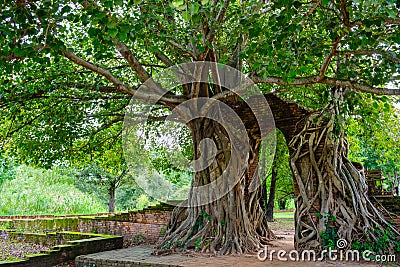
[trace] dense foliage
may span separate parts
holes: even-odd
[[[398,91],[384,88],[398,88],[399,44],[400,40],[398,6],[394,1],[310,1],[275,1],[265,3],[257,1],[204,1],[198,2],[176,1],[46,1],[35,3],[31,1],[2,2],[0,19],[2,40],[0,52],[2,72],[0,79],[1,136],[3,149],[11,149],[26,162],[46,166],[75,158],[113,144],[120,135],[124,109],[136,87],[150,76],[171,65],[194,60],[202,60],[210,50],[214,53],[208,59],[238,67],[253,78],[264,91],[278,91],[282,96],[299,101],[304,105],[317,109],[321,108],[328,99],[329,89],[325,85],[345,86],[356,90],[347,94],[348,110],[372,106],[375,111],[379,110],[381,98],[377,97],[366,101],[361,92],[398,94]],[[176,88],[177,96],[186,94],[180,88]]]

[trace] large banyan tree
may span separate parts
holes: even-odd
[[[322,248],[322,234],[329,228],[350,244],[355,240],[377,241],[379,237],[373,229],[392,229],[394,239],[399,233],[372,204],[367,196],[364,172],[348,160],[348,146],[344,133],[346,118],[364,107],[367,98],[382,101],[389,99],[385,95],[399,95],[400,50],[399,5],[394,1],[291,1],[260,1],[210,0],[188,1],[122,0],[42,1],[19,0],[0,2],[0,54],[2,71],[0,75],[1,149],[13,149],[27,160],[50,162],[72,158],[81,153],[92,153],[103,146],[111,146],[123,135],[122,124],[130,99],[155,102],[148,120],[159,121],[165,119],[165,113],[160,113],[161,107],[183,123],[191,130],[196,169],[186,205],[176,207],[160,248],[186,247],[225,254],[251,252],[274,237],[268,227],[260,204],[261,188],[256,184],[261,143],[272,130],[263,124],[263,118],[269,116],[268,102],[277,125],[284,132],[291,154],[290,164],[293,172],[296,194],[296,225],[295,244],[297,249]],[[193,79],[172,88],[153,77],[176,64],[210,62],[206,67],[175,69],[174,76],[181,81],[191,75]],[[206,197],[194,189],[211,183],[216,185]],[[221,71],[236,70],[236,75],[219,77]],[[234,184],[214,183],[221,177],[233,180]],[[258,102],[266,107],[255,113],[251,106]],[[190,118],[194,106],[199,116]],[[233,130],[235,121],[244,127]],[[253,82],[261,93],[254,93]],[[213,201],[201,201],[208,196]],[[211,162],[205,152],[213,156]],[[224,113],[224,108],[235,111]],[[224,193],[214,197],[218,190]],[[245,81],[239,88],[231,89]],[[205,115],[210,110],[212,117]]]

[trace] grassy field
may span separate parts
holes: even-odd
[[[73,178],[56,172],[52,170],[37,169],[26,166],[21,166],[16,169],[16,175],[15,179],[5,182],[0,189],[0,215],[26,215],[49,214],[61,215],[68,214],[77,214],[94,213],[107,211],[107,207],[98,199],[87,192],[83,192],[75,187]]]
[[[274,212],[274,222],[268,222],[269,227],[274,231],[281,230],[294,229],[294,212],[288,212],[284,211],[286,212]]]
[[[274,219],[294,219],[294,211],[285,211],[283,212],[274,212]]]

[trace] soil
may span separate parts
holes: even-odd
[[[26,255],[31,254],[37,254],[41,252],[42,251],[48,250],[51,248],[49,247],[38,244],[30,243],[24,243],[16,242],[6,239],[0,239],[0,261],[5,261],[21,259],[25,258]]]

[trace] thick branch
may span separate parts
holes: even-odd
[[[150,79],[150,76],[144,68],[129,49],[125,44],[121,42],[116,42],[116,47],[119,52],[125,59],[129,64],[135,71],[137,74],[139,78],[143,83],[149,79]]]
[[[324,60],[321,67],[319,74],[320,79],[322,79],[325,77],[326,71],[336,51],[341,39],[341,37],[337,37],[337,38],[332,46],[332,48],[331,50]]]
[[[201,77],[203,73],[204,64],[198,64],[196,67],[194,75],[195,80],[197,81],[201,81]],[[198,82],[198,83],[193,84],[192,87],[191,98],[197,98],[199,95],[201,87],[201,83]]]
[[[69,51],[64,51],[64,55],[73,62],[100,75],[104,77],[112,83],[113,83],[117,90],[123,93],[126,93],[143,100],[155,100],[166,103],[171,103],[178,104],[184,101],[183,97],[167,95],[161,96],[160,94],[144,92],[143,90],[139,91],[132,88],[126,85],[121,81],[117,78],[111,74],[111,72],[101,67],[89,62],[84,60],[77,56],[73,53]]]
[[[70,88],[83,89],[87,89],[98,92],[105,93],[120,93],[117,89],[116,87],[110,86],[99,86],[82,84],[71,82],[66,82],[64,83],[55,83],[58,85],[62,85],[66,86]]]
[[[191,51],[184,48],[180,45],[174,41],[172,40],[168,40],[168,42],[174,46],[176,48],[186,54],[187,54],[195,60],[197,59],[197,56]]]
[[[111,120],[104,124],[92,133],[94,134],[92,135],[95,135],[104,130],[110,127],[115,124],[124,120],[124,117],[123,116],[119,116],[115,118],[116,119]]]
[[[374,50],[357,50],[355,51],[338,51],[334,54],[339,55],[380,55],[393,62],[396,63],[400,64],[400,59],[394,56],[389,53],[384,51]]]
[[[101,117],[123,117],[126,115],[122,113],[106,113],[104,114],[92,114],[94,115],[90,114],[86,115],[86,117],[94,117],[92,118]]]
[[[400,95],[400,89],[398,88],[384,88],[376,87],[351,81],[349,80],[340,80],[326,77],[320,82],[323,84],[345,87],[355,90],[363,92],[370,93],[378,95]]]
[[[391,18],[387,19],[384,21],[388,24],[400,25],[400,20],[398,19],[389,19]]]
[[[3,61],[7,61],[5,62],[9,61],[11,62],[15,60],[21,60],[26,58],[26,56],[17,56],[16,54],[12,53],[8,54],[10,55],[4,56],[0,56],[0,60]]]
[[[73,53],[69,51],[65,51],[64,53],[67,58],[77,64],[96,73],[101,75],[114,84],[119,91],[133,95],[134,95],[135,91],[135,90],[126,85],[121,81],[117,78],[111,74],[111,72],[101,67],[84,60],[80,58]]]
[[[255,83],[274,84],[288,86],[301,86],[313,84],[324,84],[336,86],[341,86],[358,91],[370,93],[380,95],[400,95],[400,88],[392,88],[394,89],[376,87],[369,85],[359,83],[355,81],[337,79],[325,77],[321,80],[319,75],[314,75],[312,76],[296,78],[290,81],[286,81],[281,77],[272,76],[264,78],[262,78],[255,76],[250,77]]]
[[[230,2],[230,0],[225,0],[215,19],[217,22],[216,26],[217,25],[221,25],[224,19],[224,17],[225,15]],[[217,29],[211,29],[208,33],[206,37],[206,40],[211,43],[212,43],[215,36],[216,30]]]
[[[170,67],[174,65],[174,64],[171,59],[166,56],[166,55],[159,51],[153,53],[155,57],[165,64],[167,66],[165,67]]]

